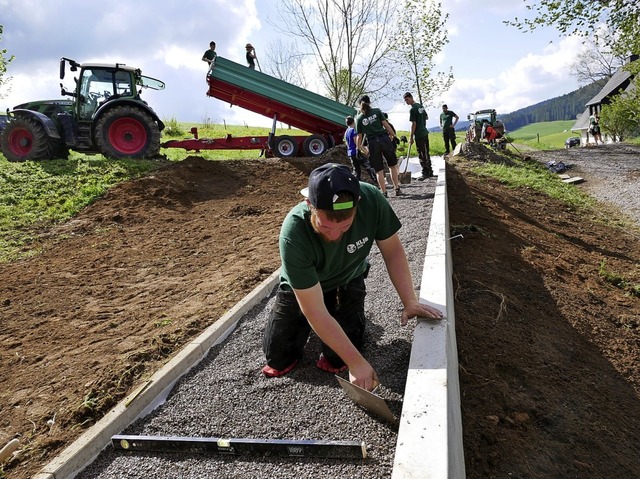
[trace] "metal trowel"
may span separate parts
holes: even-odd
[[[398,423],[397,419],[392,413],[384,399],[375,394],[377,387],[371,392],[358,386],[353,384],[339,376],[336,375],[338,382],[345,391],[350,399],[360,406],[382,419],[394,425]]]

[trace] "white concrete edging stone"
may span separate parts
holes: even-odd
[[[269,295],[278,283],[280,270],[278,269],[224,315],[186,346],[173,358],[158,371],[143,385],[119,403],[94,425],[44,467],[33,479],[67,479],[76,475],[96,458],[103,449],[108,446],[113,435],[119,434],[139,417],[144,415],[164,400],[177,380],[204,359],[211,347],[223,340],[232,332],[243,315]]]
[[[463,444],[454,307],[445,163],[442,158],[433,157],[432,162],[438,176],[433,205],[420,292],[420,300],[441,310],[444,316],[444,320],[420,320],[415,328],[392,474],[392,479],[418,478],[423,479],[462,479],[466,477]]]

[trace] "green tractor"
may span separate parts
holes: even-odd
[[[483,125],[487,123],[497,131],[501,135],[505,135],[505,126],[501,120],[497,119],[497,114],[495,109],[484,109],[486,110],[481,110],[468,114],[467,118],[470,122],[466,137],[466,141],[474,141],[478,142],[486,137]]]
[[[34,101],[16,106],[13,111],[7,111],[8,122],[0,137],[0,147],[4,155],[9,161],[18,162],[29,160],[45,160],[68,157],[69,149],[90,154],[101,154],[108,158],[146,158],[158,155],[160,147],[160,133],[164,128],[164,124],[153,110],[140,96],[143,87],[161,91],[165,86],[162,81],[141,75],[141,70],[121,64],[81,64],[63,57],[60,61],[60,80],[64,79],[67,63],[72,73],[80,69],[79,78],[74,78],[76,86],[74,91],[67,91],[61,83],[61,94],[73,99]]]

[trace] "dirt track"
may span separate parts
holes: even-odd
[[[185,343],[278,267],[277,236],[282,217],[299,198],[298,190],[305,184],[310,162],[258,161],[219,163],[190,158],[152,176],[118,186],[67,225],[43,236],[45,251],[34,258],[0,266],[1,349],[0,443],[19,436],[23,453],[4,466],[9,478],[29,477]],[[640,447],[640,341],[639,298],[601,274],[603,270],[623,276],[627,284],[640,284],[638,231],[606,220],[614,217],[609,211],[577,212],[531,190],[507,188],[491,180],[476,178],[466,167],[465,160],[453,160],[449,172],[450,220],[453,230],[463,232],[464,240],[453,243],[464,435],[468,477],[640,477],[636,455]],[[608,150],[584,149],[592,164],[606,163]]]

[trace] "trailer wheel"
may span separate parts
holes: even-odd
[[[328,143],[324,137],[320,135],[312,135],[305,139],[303,145],[303,149],[305,156],[310,157],[314,157],[319,156],[326,152],[328,148]]]
[[[272,149],[275,155],[282,158],[295,157],[298,152],[298,147],[297,143],[293,137],[285,135],[281,136],[273,138],[273,145]]]
[[[10,121],[2,133],[1,142],[1,146],[2,152],[7,159],[12,162],[23,162],[29,160],[48,160],[53,158],[54,154],[54,146],[52,141],[48,136],[43,125],[33,118],[23,117],[16,117]]]
[[[160,144],[160,131],[157,124],[151,116],[143,110],[129,105],[115,106],[104,113],[96,123],[95,132],[95,140],[99,150],[107,158],[120,158],[124,157],[139,158],[153,157],[159,154]]]

